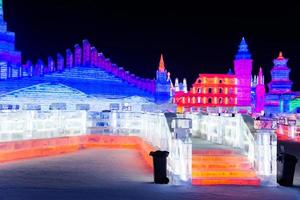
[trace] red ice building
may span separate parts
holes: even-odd
[[[237,104],[237,80],[235,75],[229,74],[200,74],[190,91],[186,93],[182,91],[176,92],[173,100],[177,105],[179,110],[183,109],[187,110],[192,109],[194,110],[203,107],[235,107]]]
[[[222,112],[227,111],[232,112],[249,113],[253,110],[252,106],[251,91],[251,84],[252,62],[251,55],[248,49],[248,45],[243,37],[234,60],[234,72],[229,71],[227,74],[200,74],[196,81],[189,92],[180,91],[176,91],[172,101],[178,105],[178,112],[191,110],[196,111],[200,109]]]

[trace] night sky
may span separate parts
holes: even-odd
[[[121,3],[117,1],[85,0],[4,0],[5,18],[8,23],[9,30],[16,32],[16,46],[23,54],[23,63],[28,59],[35,61],[41,57],[45,62],[48,55],[55,56],[57,52],[65,53],[65,49],[73,47],[77,43],[86,38],[100,51],[115,63],[136,74],[144,77],[153,78],[158,65],[160,53],[164,54],[167,70],[171,72],[173,78],[187,78],[190,85],[195,81],[199,73],[224,73],[228,71],[229,67],[233,67],[233,59],[242,36],[246,37],[254,62],[254,73],[258,73],[258,67],[262,65],[268,83],[270,79],[270,70],[272,66],[272,60],[277,56],[279,51],[283,51],[285,57],[290,58],[289,65],[292,70],[290,77],[294,83],[294,90],[300,90],[299,68],[300,64],[300,6],[286,2],[280,3],[265,4],[252,1],[244,1],[220,3],[216,1],[210,1],[204,4],[199,1],[200,5],[190,3],[186,1],[175,2],[143,1],[133,2],[125,1]]]

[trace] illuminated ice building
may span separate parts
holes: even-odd
[[[258,93],[251,92],[251,88],[254,84],[252,80],[252,62],[251,55],[248,49],[248,46],[244,38],[242,38],[239,48],[234,60],[234,72],[232,72],[230,68],[228,74],[200,74],[195,82],[189,92],[185,91],[179,91],[175,93],[173,100],[178,106],[179,110],[197,110],[201,109],[208,110],[214,110],[220,112],[228,111],[233,112],[249,113],[253,110],[259,110],[262,108],[255,108],[256,102],[260,100],[252,95],[256,94],[259,96],[264,96],[263,90]],[[261,75],[259,85],[263,85],[263,76],[261,71]],[[261,107],[261,102],[259,102],[259,106]],[[256,90],[256,83],[254,88]]]
[[[171,84],[169,75],[165,68],[162,56],[160,61],[155,80],[139,77],[133,74],[121,67],[111,61],[90,44],[88,40],[83,41],[82,46],[76,44],[73,50],[67,49],[65,54],[58,53],[55,57],[49,56],[46,62],[40,59],[35,63],[28,61],[24,64],[21,64],[21,53],[15,50],[15,34],[7,31],[7,27],[3,17],[2,3],[1,2],[0,13],[0,109],[43,110],[79,110],[83,109],[94,110],[140,110],[143,108],[151,108],[151,105],[168,104],[170,101],[170,90]],[[166,110],[170,107],[165,106]]]
[[[177,104],[179,110],[186,111],[193,110],[197,111],[201,109],[210,110],[249,113],[253,112],[258,113],[264,112],[269,113],[294,112],[298,110],[299,98],[293,98],[297,95],[291,91],[291,82],[288,77],[290,71],[287,66],[287,60],[280,54],[278,58],[274,60],[274,67],[271,72],[273,81],[269,84],[269,93],[265,95],[264,78],[261,68],[258,76],[252,77],[252,59],[246,41],[242,38],[233,63],[233,73],[230,69],[227,74],[200,74],[190,90],[188,91],[186,80],[181,83],[176,78],[174,86],[165,67],[163,56],[161,55],[155,79],[149,79],[136,76],[108,59],[86,40],[83,40],[82,45],[76,44],[73,49],[67,49],[65,53],[57,53],[55,57],[49,56],[46,62],[41,59],[34,63],[28,60],[25,64],[21,64],[21,52],[15,50],[15,34],[8,31],[3,16],[2,0],[0,3],[0,109],[6,110],[111,110],[138,111],[142,110],[155,111],[174,111]]]
[[[7,79],[14,76],[18,76],[21,72],[22,71],[21,62],[21,53],[15,50],[15,34],[12,32],[7,31],[7,26],[5,21],[4,20],[2,1],[0,1],[0,79]]]
[[[292,82],[289,78],[290,70],[287,65],[288,59],[284,58],[282,52],[280,52],[278,57],[273,61],[274,65],[273,69],[271,70],[271,74],[272,78],[271,82],[268,84],[269,90],[268,94],[266,95],[265,104],[265,113],[270,115],[271,114],[285,113],[290,112],[290,108],[289,106],[291,101],[295,96],[296,94],[291,90],[292,88]]]
[[[235,56],[233,73],[230,68],[228,74],[200,74],[190,90],[175,90],[173,101],[178,107],[176,108],[180,111],[195,111],[228,112],[250,113],[271,116],[279,115],[282,113],[294,113],[299,112],[300,109],[299,92],[295,92],[291,91],[292,83],[289,78],[290,70],[287,65],[288,59],[284,58],[281,51],[278,57],[273,61],[274,65],[273,69],[271,71],[272,80],[268,85],[269,90],[266,93],[264,77],[261,67],[259,70],[259,74],[252,76],[252,61],[248,46],[244,38],[243,37],[236,55]]]

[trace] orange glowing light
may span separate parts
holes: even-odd
[[[192,181],[192,185],[244,185],[259,186],[261,182],[260,179],[256,178],[247,179],[243,178],[237,178],[231,179],[219,178],[217,179],[193,179]]]
[[[0,143],[0,163],[9,161],[39,157],[56,155],[78,151],[83,149],[96,148],[112,148],[133,149],[137,149],[149,167],[152,167],[152,160],[149,154],[151,151],[155,151],[155,148],[140,138],[135,136],[120,136],[98,135],[86,135],[82,136],[77,136],[46,139],[27,140],[23,141],[5,142]]]
[[[226,96],[225,101],[226,106],[228,103],[228,98]]]

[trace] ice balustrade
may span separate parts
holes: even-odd
[[[243,118],[241,114],[201,114],[190,113],[185,116],[191,118],[193,123],[192,130],[194,136],[198,136],[214,143],[232,146],[233,148],[240,149],[240,151],[247,155],[248,159],[262,180],[262,184],[271,186],[276,185],[276,163],[277,141],[273,128],[266,128],[266,126],[257,126],[257,122],[254,121],[246,122],[247,118]]]
[[[48,57],[46,66],[40,58],[35,65],[31,61],[27,61],[24,65],[13,66],[9,65],[1,66],[0,69],[1,79],[18,78],[36,76],[34,77],[43,76],[50,73],[57,72],[62,72],[68,69],[75,67],[83,66],[87,66],[99,68],[124,81],[130,84],[151,94],[155,93],[155,80],[147,79],[142,78],[130,73],[117,65],[113,63],[102,54],[98,52],[96,48],[91,46],[88,40],[83,40],[83,49],[78,43],[74,47],[74,53],[69,49],[66,50],[65,56],[59,53],[57,53],[55,61],[52,57]]]
[[[167,170],[172,183],[175,184],[190,183],[191,179],[192,145],[190,135],[190,120],[183,118],[171,118],[172,124],[168,123],[166,116],[162,113],[128,112],[90,112],[82,110],[72,111],[58,110],[46,111],[21,110],[17,111],[0,111],[0,140],[1,142],[48,138],[54,138],[58,137],[83,135],[92,133],[97,134],[124,135],[137,136],[143,139],[158,150],[168,151],[170,153],[167,162]]]
[[[254,138],[249,129],[243,122],[242,115],[236,114],[233,118],[231,114],[226,115],[218,116],[218,114],[187,114],[192,119],[193,123],[193,133],[195,136],[199,136],[205,139],[214,143],[228,145],[237,148],[242,149],[247,155],[250,162],[254,164]]]
[[[190,126],[189,125],[190,119],[185,119],[175,118],[172,120],[172,124],[168,124],[167,120],[164,114],[160,113],[142,113],[140,119],[140,124],[141,130],[139,136],[160,150],[167,151],[170,153],[168,158],[167,167],[172,184],[180,184],[183,182],[189,182],[191,179],[192,145],[191,140],[189,133]],[[170,127],[172,130],[171,132]]]
[[[58,110],[46,111],[20,110],[18,111],[0,111],[0,142],[12,141],[32,139],[52,138],[56,137],[71,136],[81,135],[86,134],[86,121],[87,111],[62,111]]]
[[[190,136],[191,120],[184,118],[176,118],[172,119],[172,124],[169,124],[164,113],[127,112],[112,112],[97,112],[90,113],[88,123],[88,131],[91,133],[104,134],[137,136],[142,138],[158,150],[168,151],[170,153],[167,162],[167,169],[172,183],[175,184],[189,183],[191,181],[192,149],[192,144]]]

